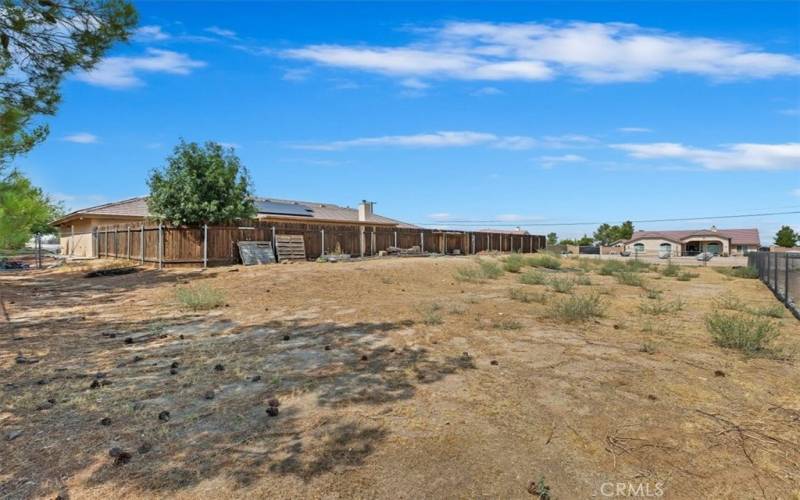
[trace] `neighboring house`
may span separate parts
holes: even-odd
[[[723,256],[745,255],[752,251],[757,251],[760,246],[760,239],[758,229],[753,228],[745,229],[718,229],[713,226],[709,229],[668,231],[636,231],[631,238],[624,243],[625,250],[635,254],[655,255],[690,256],[705,252]]]
[[[62,255],[79,257],[95,257],[92,233],[99,226],[137,227],[147,222],[150,217],[146,197],[138,197],[117,202],[86,208],[72,212],[52,223],[59,228]],[[335,224],[377,227],[418,228],[416,226],[375,214],[373,210],[374,202],[362,201],[357,208],[344,207],[333,204],[262,198],[257,198],[255,202],[258,220],[281,222]]]

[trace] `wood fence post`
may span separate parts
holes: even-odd
[[[144,263],[145,259],[144,254],[144,242],[145,244],[144,235],[144,226],[143,222],[141,226],[140,241],[140,259],[141,263]]]
[[[158,226],[158,268],[163,270],[164,266],[164,230],[159,221]]]
[[[320,230],[321,234],[321,256],[324,256],[325,254],[325,232],[324,228]]]
[[[445,255],[447,254],[447,232],[443,232],[442,245],[442,254]]]
[[[127,228],[127,236],[126,240],[127,250],[127,260],[131,260],[131,234],[130,225],[128,225]]]
[[[207,224],[204,224],[203,229],[203,269],[207,268],[208,262],[208,228]]]
[[[108,226],[106,226],[105,231],[105,256],[109,258],[109,235]]]
[[[421,251],[423,252],[425,251],[424,238],[424,232],[421,232],[420,236],[421,238]]]
[[[394,246],[397,247],[398,245],[398,235],[396,229],[394,232]]]

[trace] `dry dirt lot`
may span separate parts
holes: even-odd
[[[663,494],[663,498],[798,498],[800,490],[800,373],[794,353],[800,345],[798,322],[788,314],[774,321],[782,331],[775,344],[785,355],[752,357],[714,344],[703,323],[719,294],[733,294],[753,307],[775,305],[775,298],[758,280],[731,278],[709,268],[688,282],[644,271],[646,288],[660,290],[665,304],[683,305],[656,315],[643,312],[639,306],[653,302],[643,287],[620,284],[588,263],[582,275],[592,282],[559,294],[546,285],[523,285],[514,273],[476,283],[454,279],[456,269],[476,265],[470,257],[385,259],[333,264],[312,263],[199,270],[142,271],[135,274],[87,279],[72,268],[0,275],[11,324],[0,322],[0,497],[139,498],[531,498],[530,483],[548,486],[553,499],[600,497],[623,485],[622,493]],[[596,320],[569,324],[550,315],[554,303],[597,292],[606,312]],[[195,313],[180,307],[175,292],[183,287],[212,287],[224,293],[224,306]],[[575,259],[547,276],[579,276]],[[512,299],[511,289],[529,294],[530,302]],[[279,403],[277,417],[266,414],[271,398]]]

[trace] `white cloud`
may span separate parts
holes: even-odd
[[[416,30],[422,38],[406,45],[394,46],[344,45],[319,44],[279,51],[283,57],[304,60],[327,66],[358,70],[405,78],[412,78],[499,81],[503,80],[540,81],[563,76],[594,83],[623,82],[652,80],[668,73],[689,74],[721,81],[737,79],[767,78],[800,74],[800,59],[792,55],[764,51],[738,42],[689,36],[649,29],[632,24],[571,22],[562,23],[509,23],[453,22],[436,29]]]
[[[144,84],[139,75],[139,73],[163,73],[179,75],[189,75],[192,70],[206,66],[205,62],[191,59],[188,55],[167,50],[149,48],[144,55],[135,57],[119,56],[109,57],[103,60],[91,71],[77,74],[75,78],[93,85],[118,89],[134,87]]]
[[[470,131],[440,131],[432,133],[423,134],[368,137],[317,144],[300,144],[291,146],[297,149],[302,149],[327,151],[340,150],[357,147],[414,147],[431,148],[454,147],[464,147],[490,143],[498,140],[497,135]]]
[[[63,137],[63,140],[69,142],[81,144],[91,144],[98,143],[99,141],[98,137],[93,134],[85,132],[80,132]]]
[[[133,36],[137,39],[143,41],[163,41],[171,38],[171,35],[162,30],[161,26],[155,25],[140,26],[135,32]]]
[[[628,133],[643,133],[652,132],[652,130],[648,128],[640,127],[622,127],[617,129],[618,131]]]
[[[433,148],[483,146],[507,150],[526,150],[536,148],[556,149],[597,147],[598,143],[597,139],[588,136],[576,134],[567,134],[555,136],[546,136],[539,138],[527,136],[503,136],[492,133],[469,131],[438,131],[431,133],[370,137],[366,137],[321,143],[295,144],[289,146],[295,149],[329,151],[346,149],[358,147],[396,147],[419,148]]]
[[[679,143],[647,143],[645,144],[616,144],[611,147],[628,152],[632,157],[642,159],[681,159],[712,170],[731,170],[735,169],[762,170],[800,169],[800,143],[765,144],[742,143],[729,145],[716,149],[689,147]]]
[[[405,87],[412,89],[422,90],[428,88],[430,85],[421,80],[416,78],[406,78],[401,81],[400,84]]]
[[[205,31],[225,38],[236,39],[237,37],[237,32],[227,29],[221,28],[217,26],[212,26],[205,29]]]
[[[568,163],[573,163],[586,161],[586,158],[579,155],[571,154],[564,154],[566,155],[552,156],[542,156],[537,159],[543,167],[547,168],[551,168],[559,164]]]

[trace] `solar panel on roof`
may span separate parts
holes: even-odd
[[[298,204],[276,202],[265,200],[261,200],[255,202],[258,213],[267,214],[303,216],[312,216],[312,209],[306,206]]]

